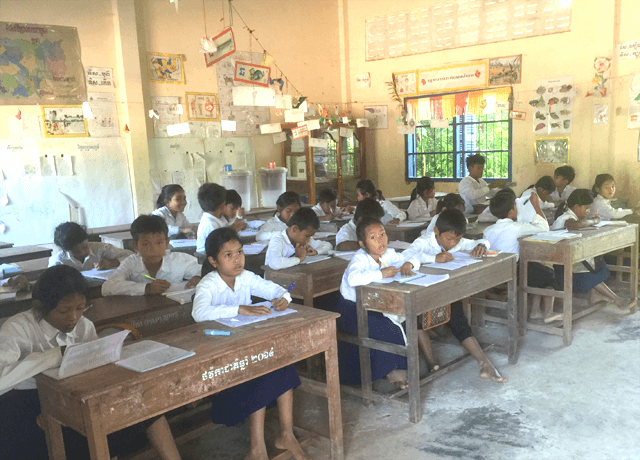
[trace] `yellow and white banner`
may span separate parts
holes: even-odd
[[[447,91],[457,91],[478,88],[482,88],[487,86],[487,60],[470,63],[441,67],[418,71],[418,93],[423,94]]]

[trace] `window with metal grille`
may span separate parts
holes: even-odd
[[[511,160],[512,126],[508,110],[501,110],[484,114],[466,114],[447,118],[450,125],[446,128],[431,128],[431,120],[421,120],[417,116],[415,134],[405,135],[406,179],[410,181],[426,176],[445,181],[458,181],[467,175],[466,160],[469,155],[480,154],[486,158],[484,173],[484,179],[504,179],[511,180]],[[413,103],[428,102],[428,97],[421,98],[406,98]]]

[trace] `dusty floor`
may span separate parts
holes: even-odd
[[[423,391],[424,405],[423,420],[417,424],[410,423],[405,411],[377,403],[366,408],[356,397],[343,396],[342,405],[346,460],[401,459],[471,459],[475,460],[494,459],[523,460],[527,459],[640,460],[640,313],[630,317],[611,305],[575,323],[574,343],[565,349],[559,337],[528,331],[517,365],[508,365],[506,355],[490,353],[490,357],[509,382],[503,385],[479,379],[479,366],[474,362],[469,362],[425,387]],[[248,449],[248,424],[232,428],[224,428],[180,446],[183,460],[208,459],[243,459]],[[321,398],[298,391],[296,397],[296,425],[324,436],[328,435],[326,402]],[[313,438],[305,449],[311,459],[321,460],[329,459],[329,443],[321,438]],[[489,323],[487,328],[476,333],[481,341],[504,342],[505,326]],[[461,353],[461,347],[447,343],[436,343],[436,355],[443,361]],[[267,442],[270,449],[278,428],[277,409],[267,413]]]

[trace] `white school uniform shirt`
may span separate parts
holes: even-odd
[[[473,205],[479,204],[485,202],[490,190],[488,184],[481,177],[478,181],[470,176],[466,176],[458,183],[459,192],[465,203],[465,214],[471,214],[473,211]]]
[[[311,208],[314,211],[318,217],[322,217],[326,215],[326,214],[319,203],[315,205]]]
[[[434,263],[437,255],[444,251],[437,241],[435,233],[428,233],[419,237],[412,243],[410,247],[403,252],[403,257],[408,261],[413,260],[417,260],[422,264]],[[484,239],[473,240],[461,238],[460,242],[453,248],[446,252],[453,253],[463,251],[470,251],[479,245],[484,245],[487,249],[491,248],[489,242]]]
[[[567,209],[563,214],[556,219],[551,227],[551,230],[562,230],[566,229],[565,224],[566,221],[572,219],[577,221],[581,220],[577,216],[571,209]],[[586,273],[590,271],[580,262],[573,265],[573,273]],[[595,262],[593,258],[586,259],[586,262],[595,268]]]
[[[83,316],[71,333],[64,333],[55,328],[44,319],[38,319],[32,309],[10,317],[0,328],[0,395],[14,389],[36,389],[36,384],[33,377],[45,370],[60,366],[62,359],[60,347],[91,341],[98,338],[93,323]]]
[[[168,236],[178,235],[180,227],[190,226],[190,224],[183,212],[178,212],[175,218],[166,205],[162,207],[157,209],[150,214],[154,215],[159,216],[163,218],[169,229]]]
[[[353,218],[348,223],[342,226],[339,230],[336,236],[336,247],[341,243],[347,241],[357,241],[356,225]]]
[[[94,266],[103,258],[112,259],[116,259],[121,262],[134,253],[131,251],[118,248],[110,244],[98,242],[88,242],[90,254],[84,261],[80,261],[72,255],[70,251],[62,251],[55,254],[50,257],[48,263],[48,267],[56,265],[67,265],[81,271],[94,269]]]
[[[410,203],[407,212],[409,220],[414,221],[420,221],[424,222],[428,221],[432,219],[431,212],[436,210],[437,204],[437,200],[434,198],[430,198],[426,203],[423,198],[417,195],[417,198]]]
[[[101,291],[103,296],[116,295],[144,295],[146,285],[154,280],[144,277],[149,274],[141,256],[136,253],[124,260],[109,279],[102,286]],[[201,267],[195,257],[185,253],[167,251],[155,278],[165,280],[174,285],[182,285],[195,276],[199,276],[201,272]]]
[[[555,202],[560,201],[564,201],[566,202],[571,193],[577,188],[570,185],[568,185],[562,190],[564,191],[560,194],[557,189],[551,193],[550,198]]]
[[[426,234],[434,232],[434,229],[436,225],[437,220],[440,214],[436,214],[431,221],[429,225],[426,229],[421,232],[421,235],[426,235]],[[469,223],[467,217],[465,216],[466,225],[467,224]]]
[[[555,204],[556,203],[544,201],[540,198],[539,201],[540,209],[552,209],[556,207]],[[528,189],[527,189],[522,193],[520,198],[529,198],[533,192],[537,194],[537,192],[534,185],[533,187],[532,187]]]
[[[548,221],[537,213],[531,222],[520,222],[507,218],[500,219],[493,225],[486,228],[483,233],[484,238],[488,241],[492,248],[507,253],[512,253],[517,254],[519,259],[519,238],[547,231],[549,231]]]
[[[196,322],[208,321],[220,318],[230,318],[239,315],[239,305],[251,305],[251,295],[268,300],[274,299],[285,293],[283,297],[291,302],[291,296],[285,289],[271,281],[265,280],[252,272],[245,270],[235,278],[234,289],[231,289],[215,270],[204,277],[197,286],[192,311],[192,316]]]
[[[491,213],[490,208],[491,207],[486,207],[478,217],[476,222],[483,223],[488,223],[497,222],[498,218]]]
[[[590,207],[589,212],[589,217],[594,217],[597,211],[599,217],[603,220],[608,221],[614,219],[620,219],[628,215],[633,214],[633,210],[629,209],[617,209],[612,206],[609,199],[605,199],[602,195],[597,195]]]
[[[381,221],[385,226],[389,221],[397,218],[401,222],[407,219],[407,214],[399,209],[394,204],[387,200],[381,200],[379,202],[385,212],[385,214],[381,220]]]
[[[273,269],[282,269],[291,267],[300,264],[300,259],[295,256],[295,247],[291,242],[287,234],[287,230],[283,230],[270,240],[265,258],[266,265]],[[311,238],[308,244],[320,254],[325,254],[332,249],[332,245],[328,242],[318,241]]]
[[[287,224],[283,222],[280,218],[280,213],[278,213],[268,220],[260,227],[256,236],[256,242],[267,242],[287,228]]]
[[[196,251],[204,254],[206,252],[205,247],[205,243],[207,238],[210,233],[219,228],[222,228],[228,226],[228,221],[222,220],[225,217],[218,218],[207,212],[204,212],[201,219],[197,232],[197,246]]]

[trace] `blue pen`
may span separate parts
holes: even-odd
[[[282,293],[276,300],[272,302],[272,305],[275,306],[284,296],[286,292],[290,292],[293,288],[295,286],[295,282],[292,282],[291,285],[289,285],[285,292]]]
[[[231,331],[217,330],[209,329],[205,329],[204,331],[205,335],[216,336],[228,336],[233,332]]]

